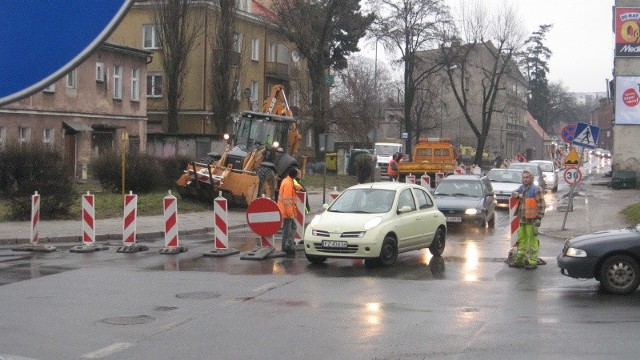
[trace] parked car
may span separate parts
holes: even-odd
[[[441,180],[433,193],[437,205],[440,210],[445,215],[447,223],[469,223],[476,224],[482,227],[489,227],[493,228],[495,225],[495,212],[496,202],[493,188],[488,178],[475,175],[451,175]]]
[[[508,168],[511,169],[515,169],[526,170],[533,174],[533,184],[541,187],[546,190],[546,185],[544,179],[542,171],[539,164],[528,162],[512,162]]]
[[[539,165],[542,171],[545,184],[545,188],[555,193],[558,189],[558,177],[559,169],[557,169],[554,162],[549,160],[533,160],[528,163],[534,163]]]
[[[601,153],[601,157],[606,158],[611,158],[611,154],[610,150],[602,150]]]
[[[493,168],[488,172],[487,177],[490,181],[495,194],[496,201],[498,205],[505,204],[508,206],[511,193],[519,188],[522,184],[522,170],[516,169]]]
[[[305,255],[310,262],[316,264],[322,263],[328,258],[358,258],[365,259],[365,264],[388,266],[394,264],[399,253],[426,248],[434,255],[441,255],[444,250],[447,227],[444,215],[439,211],[431,194],[419,185],[397,182],[377,182],[373,183],[355,185],[342,192],[324,212],[314,217],[306,229],[304,236]]]
[[[634,292],[640,283],[640,224],[624,229],[601,231],[586,235],[582,235],[566,241],[563,247],[562,252],[557,258],[558,265],[562,274],[575,278],[595,278],[607,292],[618,294],[628,294]]]

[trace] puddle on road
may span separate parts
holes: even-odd
[[[23,263],[0,268],[0,286],[22,281],[41,277],[60,273],[65,271],[76,270],[73,268],[50,266],[45,266],[35,263]]]

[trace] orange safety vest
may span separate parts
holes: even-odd
[[[283,218],[295,218],[296,212],[296,186],[293,179],[288,176],[282,181],[279,191],[278,200],[277,204],[279,208],[281,214]],[[300,189],[301,187],[299,184],[298,186]]]
[[[392,161],[391,159],[388,165],[387,172],[387,174],[390,176],[397,177],[399,174],[398,170],[398,165],[397,161],[392,159]],[[395,170],[392,166],[392,164],[395,164]]]
[[[525,219],[533,220],[538,218],[538,202],[535,196],[536,191],[536,187],[532,185],[524,195],[524,202],[523,215]]]

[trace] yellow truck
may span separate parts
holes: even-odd
[[[414,148],[413,154],[411,161],[399,162],[398,166],[401,180],[407,175],[412,174],[418,177],[424,174],[430,175],[433,179],[436,173],[442,173],[446,174],[453,173],[457,167],[456,152],[449,138],[420,138]]]

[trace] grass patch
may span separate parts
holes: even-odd
[[[81,184],[76,184],[77,197],[70,209],[70,219],[81,219],[81,194],[86,194],[88,190],[94,197],[96,206],[95,213],[95,219],[118,218],[123,216],[124,201],[121,194],[103,190],[100,184],[96,183],[85,183]],[[159,215],[163,214],[163,198],[168,195],[168,192],[155,192],[138,195],[138,208],[137,212],[138,216],[144,216]],[[188,199],[183,199],[175,192],[171,192],[178,198],[179,204],[178,212],[183,213],[209,211],[213,209],[213,204],[208,204]],[[0,221],[8,221],[9,201],[5,199],[0,199]]]
[[[353,185],[358,184],[355,176],[346,175],[326,174],[326,178],[325,180],[323,174],[311,174],[313,175],[306,174],[302,180],[305,187],[309,190],[322,189],[325,182],[328,189],[333,189],[334,185],[340,191],[345,189]]]
[[[70,209],[70,219],[81,219],[81,194],[86,194],[88,191],[95,196],[96,207],[95,212],[96,219],[118,218],[123,216],[123,196],[119,193],[113,193],[109,191],[105,191],[99,183],[80,183],[75,185],[75,190],[79,193]],[[322,174],[305,175],[302,181],[305,186],[309,191],[314,190],[321,190],[323,187],[323,183],[326,183],[326,189],[332,190],[334,186],[341,191],[353,185],[357,184],[356,177],[347,175],[338,175],[328,173],[325,178]],[[163,214],[163,206],[162,199],[169,194],[165,191],[163,192],[155,192],[138,195],[138,216],[146,216],[159,215]],[[172,194],[178,198],[178,212],[183,213],[209,211],[213,209],[213,204],[210,204],[189,199],[182,199],[175,190]],[[0,222],[8,221],[8,215],[10,203],[7,199],[0,199]]]
[[[640,224],[640,203],[636,204],[634,204],[627,207],[622,210],[622,213],[629,224]]]

